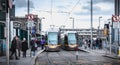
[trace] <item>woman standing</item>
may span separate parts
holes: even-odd
[[[28,48],[28,44],[25,38],[23,38],[22,45],[23,57],[23,58],[26,57],[26,52]]]

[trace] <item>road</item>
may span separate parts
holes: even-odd
[[[103,55],[97,54],[92,54],[87,52],[79,51],[78,54],[78,60],[76,60],[76,51],[66,51],[62,50],[59,52],[44,52],[38,56],[38,58],[36,62],[36,65],[120,65],[120,60],[116,59],[114,59],[101,56]]]

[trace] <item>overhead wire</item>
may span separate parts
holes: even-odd
[[[51,0],[51,22],[53,25],[53,16],[52,18],[53,12],[52,13],[53,6],[53,0]]]
[[[77,2],[73,7],[68,14],[68,16],[65,21],[66,22],[69,18],[72,13],[78,4],[79,4],[80,0],[77,1]],[[53,0],[51,0],[51,22],[53,25]]]
[[[74,10],[79,3],[81,1],[79,0],[77,2],[70,11],[67,18],[66,17],[65,23],[67,21]]]

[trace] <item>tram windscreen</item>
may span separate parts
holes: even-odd
[[[68,43],[71,44],[76,44],[76,37],[75,33],[68,33]]]
[[[58,42],[58,35],[57,34],[59,33],[55,32],[49,32],[48,35],[48,44],[57,44]]]

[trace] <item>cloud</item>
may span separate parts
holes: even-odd
[[[66,9],[68,7],[62,6],[57,6],[57,8]]]
[[[86,15],[90,14],[90,10],[91,12],[90,7],[91,6],[85,5],[87,6],[83,6],[82,9],[74,13],[76,15]],[[93,12],[94,14],[98,14],[99,12],[100,10],[101,12],[101,8],[97,6],[93,6]]]
[[[100,3],[104,3],[102,2],[106,3],[104,2],[109,3],[114,3],[114,0],[93,0],[94,5],[95,4]]]
[[[93,3],[93,13],[94,15],[100,15],[100,14],[103,14],[103,15],[110,15],[110,14],[113,14],[114,11],[111,10],[114,9],[114,5],[113,2],[112,2],[113,0],[110,0],[110,2],[108,0],[105,0],[105,1],[103,0],[98,1],[98,0],[94,0],[95,3]],[[83,5],[82,8],[83,11],[81,13],[79,12],[74,13],[75,15],[86,15],[89,14],[90,12],[92,10],[90,9],[90,4],[88,5],[88,4],[87,5]],[[108,1],[109,3],[107,3]],[[110,3],[111,2],[111,4]],[[104,1],[104,2],[103,1]],[[88,3],[88,2],[87,2]],[[109,13],[108,13],[109,12]]]
[[[102,3],[114,3],[114,0],[93,0],[94,5],[95,4]],[[90,3],[90,1],[87,1],[87,3]]]
[[[17,8],[22,8],[27,7],[27,0],[15,0],[16,9]],[[30,1],[30,8],[34,8],[34,5],[32,1]]]

